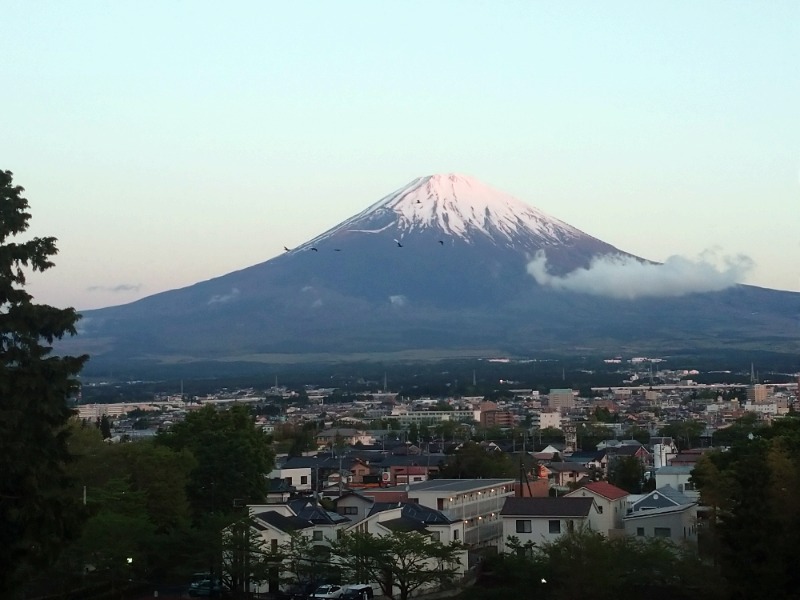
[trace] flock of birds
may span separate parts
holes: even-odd
[[[403,244],[398,240],[394,238],[394,241],[398,247],[402,248]],[[318,252],[320,250],[316,247],[312,246],[307,249],[314,252]],[[441,239],[437,241],[439,245],[444,246],[445,242]],[[293,249],[283,246],[285,252],[289,252]],[[336,252],[340,252],[342,250],[339,248],[332,249]],[[415,204],[423,204],[418,198]]]
[[[402,248],[403,244],[398,240],[394,238],[394,241],[398,247]],[[312,246],[307,249],[314,252],[318,252],[320,250],[316,247]],[[285,252],[289,252],[293,249],[283,246]],[[438,244],[444,246],[444,240],[438,240]],[[340,252],[342,250],[339,248],[332,249],[336,252]]]

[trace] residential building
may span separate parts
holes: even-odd
[[[747,401],[751,403],[760,403],[766,401],[769,393],[769,389],[767,385],[761,384],[753,384],[747,387]]]
[[[692,465],[675,465],[673,466],[666,466],[656,469],[655,473],[657,490],[666,486],[678,491],[691,500],[696,501],[699,499],[699,492],[691,481],[691,475],[694,468]]]
[[[624,490],[604,481],[590,483],[565,495],[564,498],[579,497],[592,497],[597,505],[598,514],[595,520],[596,530],[610,537],[624,533],[623,518],[627,510],[626,500],[629,494]]]
[[[552,462],[546,466],[550,473],[550,482],[552,486],[564,490],[568,490],[571,483],[576,484],[582,479],[588,475],[589,469],[585,466],[579,463],[565,462]]]
[[[480,422],[480,410],[421,410],[417,411],[398,408],[396,408],[385,418],[396,421],[403,427],[409,426],[413,423],[420,424],[434,424],[444,421],[467,422]]]
[[[599,514],[595,500],[591,497],[558,497],[536,498],[517,498],[511,497],[506,500],[501,512],[502,528],[502,538],[498,548],[502,553],[510,536],[514,536],[523,544],[530,542],[537,544],[554,541],[565,533],[585,529],[598,530],[597,518]]]
[[[667,538],[677,543],[684,543],[695,544],[697,540],[697,504],[689,503],[636,511],[626,515],[623,519],[625,534],[640,537],[658,537]]]
[[[364,431],[350,428],[332,428],[320,431],[316,437],[317,446],[321,449],[334,447],[339,443],[343,446],[351,446],[360,443],[364,445],[370,445],[375,443],[375,439]]]
[[[680,492],[669,485],[665,485],[645,494],[640,495],[636,497],[629,495],[627,514],[631,513],[657,509],[667,507],[672,507],[694,503],[693,499]]]
[[[485,402],[480,404],[480,423],[481,427],[489,428],[496,427],[513,427],[514,423],[514,416],[511,412],[499,409],[496,403],[492,402]]]
[[[271,479],[280,479],[286,482],[287,485],[294,488],[298,492],[310,492],[312,489],[311,468],[307,467],[300,467],[296,468],[275,468],[267,475]]]
[[[546,429],[550,428],[557,429],[561,429],[561,413],[557,410],[544,410],[531,413],[532,421],[531,420],[532,429]]]
[[[339,536],[338,531],[350,524],[350,520],[346,517],[326,510],[313,499],[301,498],[282,504],[258,505],[251,505],[247,507],[250,515],[253,519],[260,538],[267,547],[277,549],[281,544],[290,540],[293,534],[298,533],[307,537],[317,543],[326,545]]]
[[[580,451],[564,456],[564,461],[580,464],[586,467],[591,471],[594,471],[603,475],[607,475],[608,469],[608,453],[604,450],[596,450],[594,451]]]
[[[505,500],[514,493],[514,479],[437,479],[388,488],[361,490],[363,495],[375,498],[376,501],[397,501],[405,496],[408,500],[440,511],[450,519],[463,521],[464,525],[464,543],[471,548],[496,545],[498,538],[503,534],[499,514]]]
[[[575,406],[575,397],[572,389],[551,389],[548,395],[548,406],[563,413]]]

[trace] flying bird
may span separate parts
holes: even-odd
[[[283,247],[286,252],[288,252],[291,250],[288,247],[284,246]]]
[[[335,248],[334,251],[339,252],[342,250],[338,248]]]
[[[438,242],[440,245],[444,245],[444,241],[443,240],[439,240]]]
[[[399,240],[395,239],[394,240],[396,243],[398,247],[403,247],[403,246]]]
[[[310,250],[316,252],[318,252],[318,249],[315,247],[311,247]]]

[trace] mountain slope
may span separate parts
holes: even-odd
[[[769,344],[796,349],[795,320],[800,311],[799,294],[739,286],[725,291],[666,299],[619,300],[562,292],[538,285],[525,269],[535,253],[545,250],[551,272],[559,275],[589,265],[596,255],[627,255],[616,248],[476,180],[461,175],[436,175],[417,179],[358,214],[304,244],[266,262],[181,289],[161,293],[127,305],[86,312],[80,336],[70,343],[107,359],[133,358],[158,360],[239,359],[261,354],[425,351],[450,352],[486,349],[511,352],[567,351],[578,348],[612,351],[624,346],[639,348]]]

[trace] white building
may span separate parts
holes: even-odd
[[[523,545],[527,543],[537,544],[554,541],[567,532],[589,529],[596,531],[603,526],[598,520],[600,513],[593,497],[560,497],[520,498],[512,497],[507,499],[501,512],[502,526],[502,538],[499,544],[499,551],[505,551],[505,545],[511,535],[516,537]]]
[[[310,492],[312,488],[311,485],[311,467],[304,468],[275,468],[267,475],[271,479],[279,478],[286,482],[288,486],[292,486],[299,492]]]
[[[532,418],[531,423],[533,428],[544,429],[550,428],[557,429],[561,429],[561,413],[556,410],[551,411],[541,411],[532,413]]]
[[[681,493],[691,500],[696,501],[699,499],[699,492],[690,480],[694,467],[690,465],[681,465],[677,466],[666,466],[656,469],[655,473],[656,479],[656,488],[659,489],[669,486]]]
[[[471,548],[495,545],[502,534],[502,525],[499,514],[507,497],[513,496],[515,479],[437,479],[391,488],[386,488],[381,492],[403,491],[407,488],[407,498],[421,505],[436,509],[450,519],[463,522],[464,528],[463,542]]]
[[[472,422],[480,422],[480,410],[448,410],[444,411],[430,410],[423,410],[417,411],[401,409],[394,409],[391,414],[385,418],[396,421],[402,426],[408,426],[413,423],[418,424],[432,424],[447,421],[461,422],[465,421]]]
[[[593,498],[597,506],[598,515],[594,519],[594,525],[597,531],[609,536],[616,535],[624,532],[623,523],[623,518],[626,514],[628,493],[624,490],[604,481],[590,483],[565,495],[565,497],[589,497]]]
[[[635,511],[625,516],[623,520],[626,535],[641,537],[661,537],[670,539],[677,543],[688,543],[693,544],[697,542],[697,505],[692,503]]]

